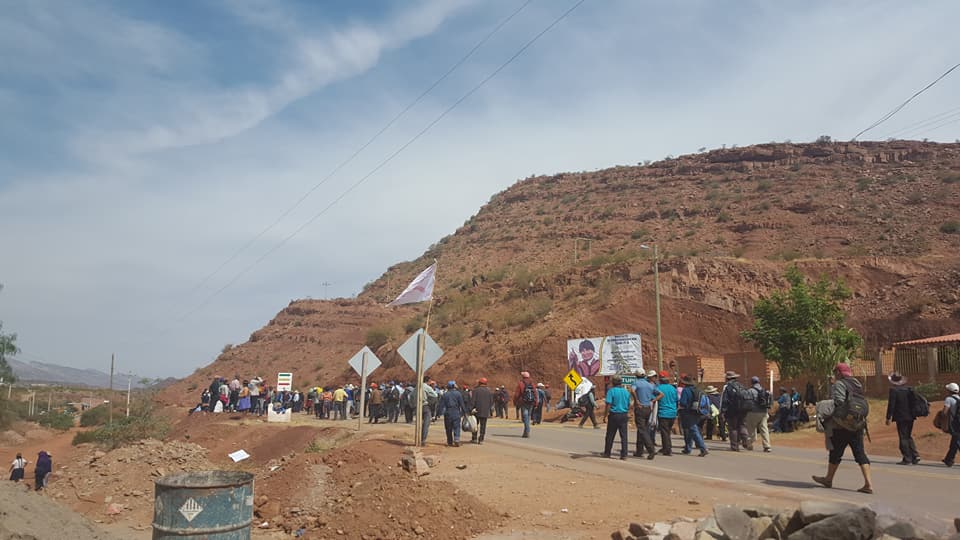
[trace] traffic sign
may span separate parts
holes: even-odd
[[[633,375],[622,375],[621,377],[623,385],[627,386],[631,385],[635,383],[637,379],[637,377]]]
[[[571,390],[575,390],[579,386],[583,379],[581,375],[574,369],[571,369],[564,378],[564,381]]]
[[[382,364],[377,356],[366,345],[347,362],[353,368],[356,373],[362,377],[369,374]],[[361,372],[364,352],[367,352],[366,370],[365,374]]]
[[[292,384],[293,374],[288,372],[283,373],[278,373],[277,380],[277,384],[276,391],[292,391]]]
[[[421,328],[411,335],[397,350],[400,355],[411,368],[416,372],[417,370],[417,358],[418,336],[423,334],[425,342],[424,346],[423,369],[425,371],[429,369],[443,354],[442,350],[430,336]]]

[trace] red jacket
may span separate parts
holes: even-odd
[[[522,397],[525,386],[527,381],[521,379],[518,383],[513,399],[514,405],[518,407],[522,405]],[[532,406],[537,407],[539,403],[539,392],[538,392],[535,384],[531,378],[530,383],[534,388],[534,398],[535,400]]]

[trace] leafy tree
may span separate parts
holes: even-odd
[[[15,333],[5,335],[2,331],[2,321],[0,321],[0,377],[6,382],[11,383],[15,381],[12,369],[6,360],[6,356],[12,356],[20,352],[15,343],[17,336]],[[0,291],[4,287],[0,284]]]
[[[785,275],[790,289],[775,292],[768,298],[761,298],[753,308],[754,324],[752,329],[741,332],[741,336],[755,345],[769,359],[777,363],[782,377],[786,379],[794,378],[803,374],[813,374],[826,379],[837,362],[847,361],[862,345],[862,339],[855,330],[845,326],[845,313],[840,305],[841,301],[850,297],[850,290],[841,282],[822,278],[814,283],[808,283],[796,266],[790,266]]]

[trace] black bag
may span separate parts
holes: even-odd
[[[835,412],[833,417],[840,427],[852,431],[858,431],[865,428],[869,414],[869,405],[862,391],[862,387],[856,385],[848,379],[843,379],[842,383],[846,386],[847,392],[847,399],[839,410]]]
[[[949,430],[948,432],[952,434],[956,434],[960,433],[960,397],[953,395],[954,403],[949,410]]]
[[[531,383],[526,383],[523,390],[521,398],[521,402],[525,405],[532,405],[536,403],[537,397],[537,391]]]
[[[909,402],[912,415],[915,419],[921,417],[928,417],[930,410],[929,403],[925,397],[918,393],[915,389],[911,388],[909,396]]]
[[[769,391],[765,389],[761,389],[757,391],[757,404],[758,408],[764,408],[768,409],[772,407],[773,400],[772,396]]]
[[[589,404],[589,394],[583,394],[577,401],[577,405],[584,408],[588,406]]]
[[[748,391],[737,381],[728,384],[723,397],[725,409],[732,412],[740,412],[749,411],[752,407],[752,399],[749,395]]]

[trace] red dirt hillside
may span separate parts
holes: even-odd
[[[294,301],[247,341],[164,391],[166,399],[188,404],[213,375],[267,376],[293,369],[298,386],[346,380],[352,373],[345,361],[365,343],[370,343],[384,362],[375,379],[412,380],[413,375],[394,351],[422,323],[427,305],[396,308],[384,307],[414,275],[437,258],[440,266],[430,332],[447,353],[429,373],[436,378],[489,376],[492,383],[512,383],[521,367],[558,384],[565,369],[565,340],[571,338],[637,331],[643,335],[645,358],[656,358],[652,258],[639,244],[657,242],[660,250],[664,355],[714,354],[745,349],[737,333],[748,325],[754,301],[782,285],[785,266],[795,263],[805,274],[842,277],[855,293],[847,305],[853,326],[863,332],[871,349],[900,339],[960,330],[960,145],[896,141],[883,143],[772,144],[711,151],[645,165],[527,178],[497,195],[453,234],[440,240],[418,259],[391,267],[356,299]]]

